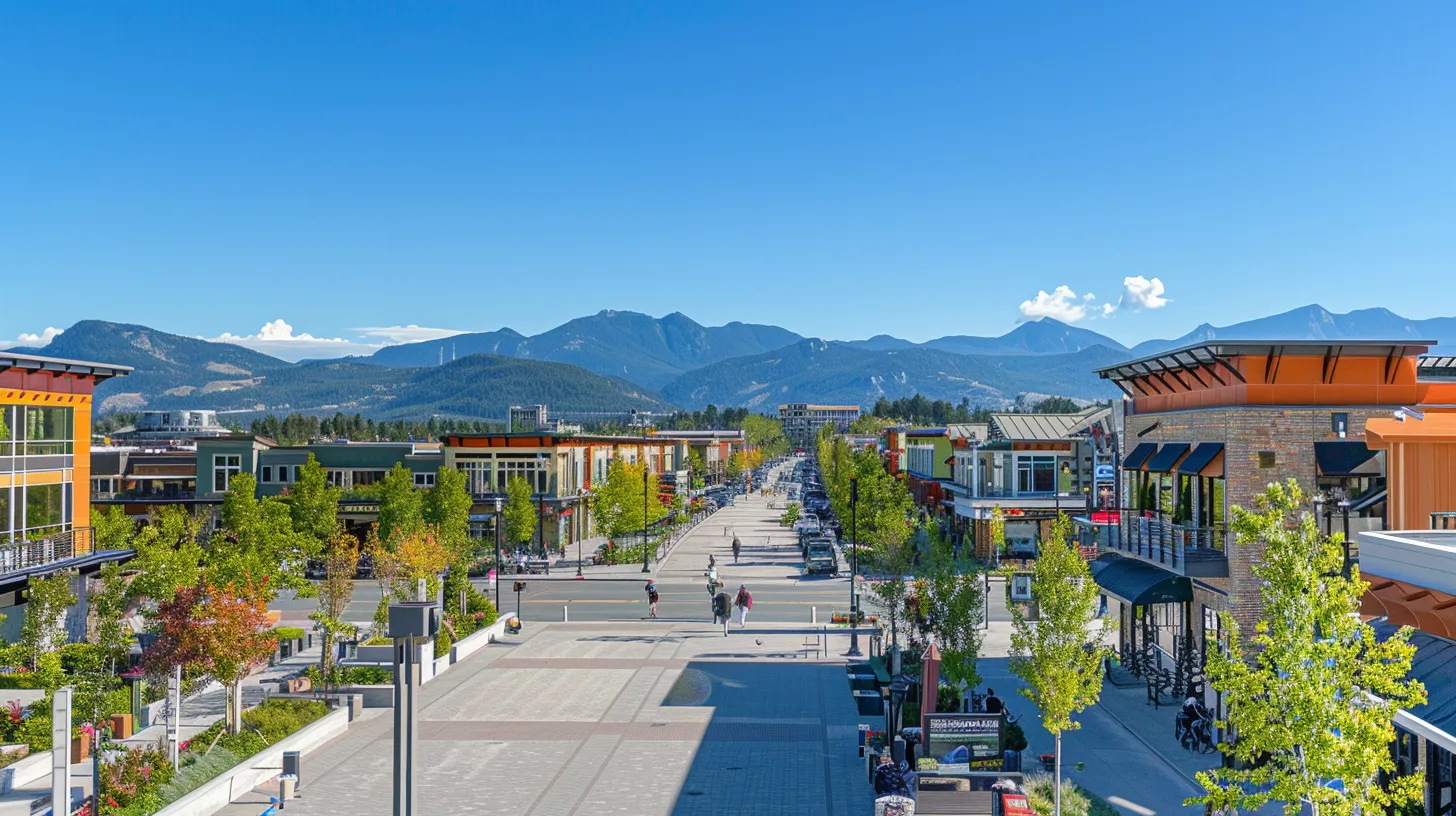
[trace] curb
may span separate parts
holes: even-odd
[[[1101,702],[1099,697],[1098,706],[1120,726],[1148,749],[1149,753],[1155,756],[1170,769],[1190,783],[1195,788],[1202,790],[1202,786],[1198,783],[1196,779],[1168,759],[1159,749],[1154,746],[1136,730],[1130,727],[1107,706]]]

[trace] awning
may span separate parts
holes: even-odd
[[[1421,681],[1426,690],[1427,703],[1407,708],[1408,714],[1434,727],[1447,735],[1456,734],[1456,643],[1418,631],[1412,634],[1409,642],[1416,649],[1408,677]],[[1377,639],[1384,642],[1398,630],[1397,626],[1389,622],[1378,621],[1372,623]]]
[[[1128,455],[1123,462],[1123,469],[1140,469],[1147,461],[1157,449],[1156,443],[1139,443]]]
[[[1365,510],[1387,498],[1387,489],[1382,489],[1373,492],[1356,500],[1349,505],[1348,510],[1352,513],[1357,513]]]
[[[1225,445],[1219,441],[1210,443],[1199,443],[1193,450],[1177,467],[1177,472],[1181,474],[1203,476],[1223,476],[1222,455]]]
[[[1187,443],[1168,443],[1163,445],[1149,461],[1145,469],[1150,472],[1163,473],[1172,472],[1175,466],[1179,461],[1189,450],[1191,446]]]
[[[1188,602],[1192,600],[1191,583],[1189,579],[1145,562],[1108,553],[1090,564],[1095,582],[1108,594],[1134,605]]]
[[[1330,477],[1381,476],[1385,471],[1384,451],[1371,451],[1363,441],[1341,440],[1314,442],[1318,476]]]

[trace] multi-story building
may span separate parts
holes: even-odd
[[[727,463],[734,452],[743,448],[747,442],[742,430],[686,430],[682,431],[662,431],[655,434],[656,438],[684,442],[692,454],[696,454],[702,463],[702,471],[692,473],[694,479],[702,478],[704,485],[714,485],[724,481]]]
[[[196,450],[152,450],[133,447],[105,447],[91,449],[91,498],[96,503],[130,502],[144,505],[127,512],[144,516],[148,503],[155,501],[167,502],[196,498]]]
[[[13,641],[25,615],[11,608],[21,604],[30,580],[63,571],[77,572],[73,588],[80,601],[67,614],[67,627],[74,637],[83,633],[86,614],[86,576],[107,562],[129,559],[130,551],[95,551],[90,524],[90,455],[92,395],[97,383],[131,372],[127,367],[0,352],[0,613],[7,615],[0,636]]]
[[[537,405],[520,406],[512,405],[509,409],[509,420],[508,431],[512,433],[531,433],[546,425],[548,417],[548,409],[546,404],[535,404]]]
[[[1005,519],[1005,535],[1008,551],[1019,556],[1034,554],[1049,524],[1058,512],[1081,513],[1096,499],[1097,465],[1110,460],[1110,437],[1114,412],[1108,408],[1091,408],[1074,414],[993,413],[981,432],[964,436],[952,452],[952,490],[956,531],[962,532],[980,557],[990,557],[990,524],[998,508]]]
[[[1456,383],[1422,376],[1417,361],[1429,345],[1421,342],[1229,341],[1188,346],[1101,369],[1098,373],[1124,390],[1125,421],[1119,444],[1118,510],[1086,521],[1107,551],[1094,564],[1094,576],[1118,612],[1125,663],[1143,669],[1168,668],[1195,692],[1204,641],[1218,635],[1219,613],[1229,613],[1250,633],[1261,613],[1260,582],[1249,569],[1261,560],[1263,547],[1259,542],[1236,542],[1229,530],[1230,507],[1250,507],[1269,483],[1294,477],[1308,495],[1321,495],[1327,508],[1343,501],[1353,531],[1380,527],[1385,495],[1384,457],[1367,446],[1367,423],[1420,402],[1456,404]]]
[[[783,433],[789,441],[801,447],[806,447],[811,445],[822,427],[827,424],[831,424],[840,432],[846,432],[850,424],[860,416],[861,407],[850,405],[826,405],[802,403],[791,403],[778,405],[779,416],[783,424]]]
[[[144,444],[151,442],[176,442],[209,437],[226,436],[231,432],[218,423],[216,411],[207,410],[172,410],[168,411],[144,411],[135,427],[112,433],[112,439],[122,442]]]
[[[668,433],[659,435],[621,436],[491,433],[449,435],[441,440],[445,466],[459,469],[467,473],[467,486],[475,502],[471,519],[493,519],[497,500],[504,500],[509,480],[516,477],[526,479],[537,499],[541,516],[540,532],[545,547],[564,550],[575,542],[591,537],[590,502],[595,485],[605,478],[611,461],[618,458],[631,464],[645,462],[650,472],[661,475],[662,500],[670,500],[674,485],[685,484],[689,442]]]

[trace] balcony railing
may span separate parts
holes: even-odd
[[[1081,502],[1085,500],[1083,494],[1069,491],[1032,491],[1001,487],[984,487],[976,494],[976,498],[991,498],[1054,499],[1059,498],[1074,502]]]
[[[1114,547],[1118,550],[1167,567],[1181,574],[1204,577],[1221,577],[1227,575],[1227,546],[1230,540],[1230,531],[1224,526],[1200,526],[1176,523],[1166,515],[1152,511],[1125,509],[1116,512],[1118,529],[1112,539]]]
[[[0,573],[7,573],[31,569],[83,555],[90,554],[93,550],[92,527],[83,527],[47,535],[29,534],[29,538],[17,540],[5,540],[0,545]]]
[[[1456,530],[1456,511],[1441,511],[1430,513],[1430,525],[1432,530]]]

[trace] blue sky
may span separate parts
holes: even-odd
[[[508,326],[529,335],[603,308],[685,313],[703,323],[759,321],[829,338],[1004,333],[1026,314],[1059,314],[1125,342],[1181,335],[1202,321],[1221,325],[1317,302],[1336,311],[1379,305],[1416,318],[1456,314],[1456,48],[1456,3],[1238,3],[697,3],[170,3],[10,4],[0,33],[0,269],[3,342],[92,316],[204,337],[234,336],[288,356],[346,353],[373,343]]]

